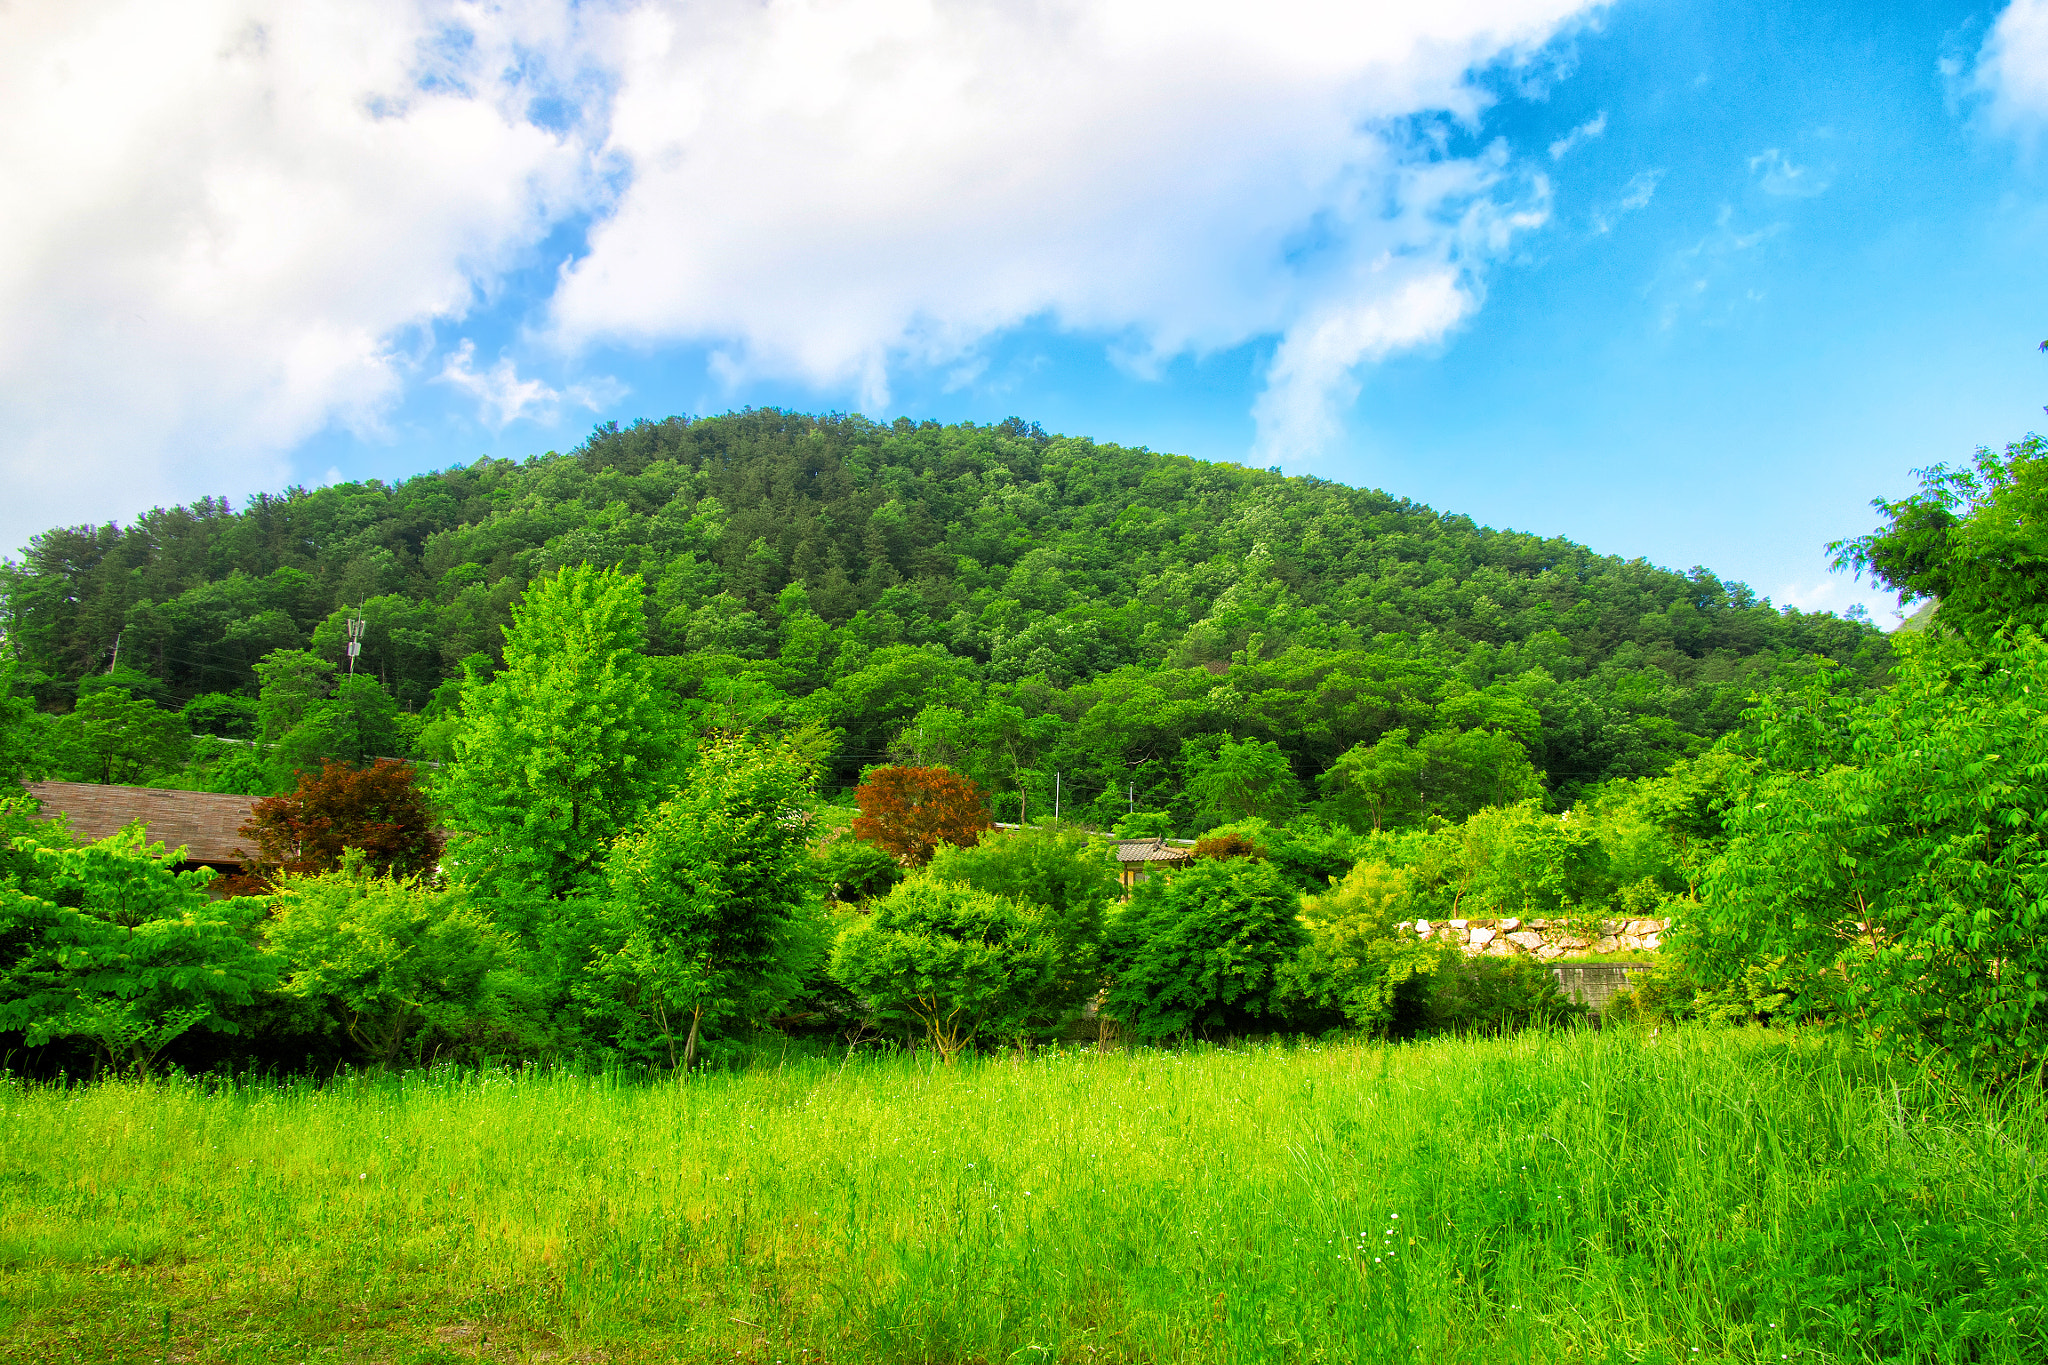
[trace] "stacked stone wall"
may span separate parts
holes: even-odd
[[[1513,917],[1496,919],[1419,920],[1407,925],[1422,939],[1456,944],[1469,954],[1491,956],[1526,956],[1542,962],[1575,955],[1659,950],[1669,926],[1669,919],[1604,920],[1596,933],[1585,922],[1562,919],[1522,919]]]

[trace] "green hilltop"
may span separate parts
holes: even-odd
[[[373,481],[153,510],[129,523],[46,531],[0,573],[8,637],[45,710],[59,710],[117,662],[124,685],[224,736],[250,732],[257,662],[273,650],[302,649],[339,663],[352,610],[367,620],[359,667],[397,703],[396,746],[435,757],[464,667],[493,668],[512,605],[531,579],[571,563],[623,567],[645,580],[647,637],[676,706],[729,711],[751,724],[826,729],[837,783],[890,756],[947,762],[978,778],[1012,819],[1019,793],[1049,811],[1056,777],[1068,811],[1107,819],[1130,806],[1176,809],[1184,753],[1227,736],[1273,742],[1306,784],[1352,747],[1390,735],[1489,732],[1518,740],[1559,803],[1597,781],[1656,773],[1732,729],[1751,695],[1827,656],[1868,680],[1886,667],[1886,639],[1867,622],[1775,608],[1741,584],[1598,553],[1567,540],[1491,529],[1376,490],[1050,434],[1017,419],[987,427],[766,410],[599,426],[579,449],[516,461],[489,459],[388,484]]]

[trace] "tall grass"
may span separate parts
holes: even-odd
[[[68,1088],[0,1084],[0,1355],[21,1360],[437,1360],[555,1358],[811,1362],[1955,1360],[2047,1360],[2042,1116],[2037,1108],[1953,1097],[1810,1036],[1613,1031],[1478,1041],[1005,1057],[936,1069],[917,1057],[795,1062],[653,1084],[561,1074],[450,1071],[273,1084],[114,1083]]]

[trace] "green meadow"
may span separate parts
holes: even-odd
[[[1873,1062],[1818,1033],[1684,1029],[1525,1034],[1509,1039],[1007,1055],[936,1067],[926,1056],[758,1058],[747,1068],[651,1081],[539,1071],[448,1070],[276,1082],[162,1081],[0,1085],[0,1355],[22,1361],[589,1361],[906,1362],[1950,1360],[2036,1362],[2048,1356],[2045,1122],[2040,1106],[1967,1097]]]

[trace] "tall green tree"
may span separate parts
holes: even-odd
[[[1182,753],[1188,799],[1198,817],[1212,825],[1255,817],[1278,819],[1290,814],[1299,802],[1299,784],[1286,756],[1273,741],[1233,739],[1228,733],[1183,742]]]
[[[822,871],[808,848],[814,771],[810,759],[789,745],[724,735],[705,746],[675,793],[615,842],[606,861],[606,885],[617,926],[617,946],[589,966],[612,997],[640,1013],[649,1036],[684,1070],[693,1065],[704,1027],[760,1022],[795,991],[806,968],[802,913],[824,894]]]
[[[434,793],[460,837],[448,852],[457,875],[480,885],[502,905],[501,922],[530,933],[540,903],[596,882],[606,847],[659,800],[676,751],[647,658],[639,576],[581,566],[567,567],[530,585],[505,630],[504,667],[486,680],[472,671],[462,693],[463,726]]]
[[[1726,848],[1710,867],[1698,912],[1685,924],[1681,945],[1697,979],[1711,989],[1739,985],[1784,1013],[1823,1011],[1853,1022],[1881,1046],[1937,1060],[1994,1082],[2048,1077],[2048,772],[2048,728],[2042,725],[2042,698],[2048,697],[2048,642],[2023,626],[1975,646],[1952,640],[1905,641],[1893,689],[1864,701],[1845,690],[1838,676],[1823,675],[1802,693],[1765,698],[1752,714],[1759,730],[1755,758],[1731,783]],[[1761,991],[1744,977],[1767,976]]]

